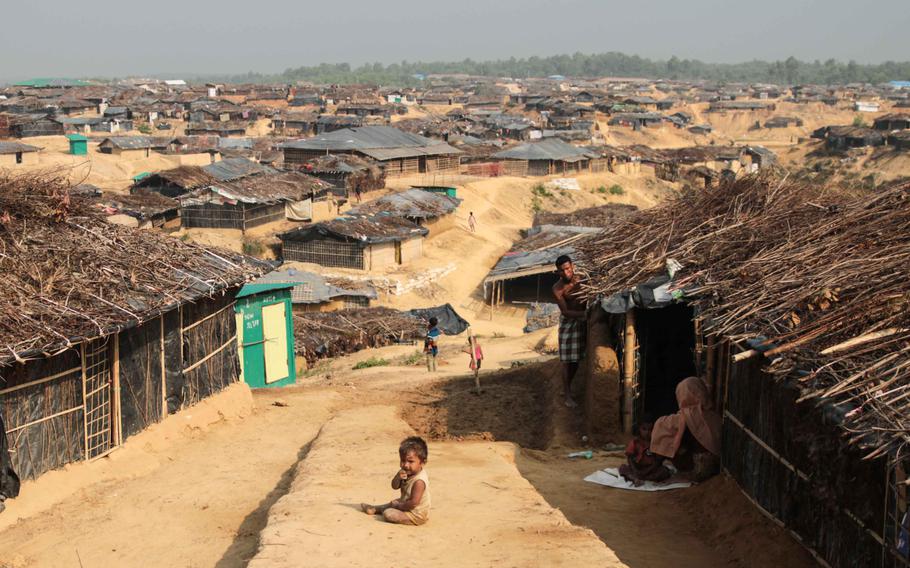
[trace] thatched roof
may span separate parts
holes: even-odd
[[[0,177],[0,271],[4,276],[4,285],[0,290],[0,365],[19,358],[48,354],[90,338],[101,336],[141,323],[180,304],[222,292],[270,269],[267,263],[227,251],[197,246],[158,233],[107,224],[103,214],[88,198],[68,195],[69,185],[61,177]]]
[[[640,212],[611,226],[610,231],[578,245],[588,255],[591,278],[585,287],[592,299],[626,291],[654,276],[667,275],[667,264],[683,266],[672,275],[671,286],[700,308],[705,330],[738,342],[766,337],[761,347],[771,372],[793,376],[798,372],[804,398],[838,404],[844,428],[852,434],[850,441],[882,453],[910,443],[910,293],[910,183],[871,195],[854,197],[836,189],[751,176],[710,191],[691,190],[659,207]]]

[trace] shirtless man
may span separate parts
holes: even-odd
[[[569,407],[574,407],[578,404],[571,398],[571,382],[577,370],[586,346],[586,303],[580,296],[580,280],[574,271],[574,266],[571,258],[566,255],[561,255],[555,262],[559,280],[552,288],[555,300],[560,309],[561,315],[558,333],[559,354],[562,364],[565,404]]]

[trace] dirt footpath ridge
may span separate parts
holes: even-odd
[[[261,535],[259,551],[249,564],[250,568],[369,566],[373,568],[411,564],[442,567],[487,566],[624,566],[591,530],[571,525],[560,511],[551,507],[521,475],[514,464],[515,446],[509,443],[481,442],[430,443],[429,475],[433,507],[429,524],[416,528],[388,524],[359,511],[359,502],[386,502],[395,496],[388,483],[398,467],[397,446],[401,439],[414,433],[391,406],[371,406],[342,412],[325,424],[304,460],[299,464],[291,490],[272,507],[267,524]]]

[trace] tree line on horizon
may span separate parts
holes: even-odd
[[[755,60],[738,63],[708,63],[693,59],[681,59],[675,56],[665,60],[655,60],[617,52],[596,54],[557,55],[546,57],[513,58],[488,61],[476,61],[470,58],[451,62],[431,62],[369,63],[355,67],[347,63],[327,64],[289,68],[279,74],[246,73],[237,75],[199,77],[200,80],[217,80],[235,83],[285,83],[308,82],[322,84],[342,84],[365,83],[404,87],[420,85],[420,76],[435,74],[465,74],[478,76],[523,78],[559,75],[574,77],[592,77],[615,76],[678,80],[701,80],[726,83],[825,84],[882,83],[894,80],[910,80],[910,62],[887,62],[875,64],[861,64],[854,61],[842,62],[831,59],[824,61],[801,61],[792,56],[782,61]]]

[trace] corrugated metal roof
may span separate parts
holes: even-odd
[[[295,141],[284,144],[283,148],[329,151],[359,151],[365,153],[370,150],[412,148],[421,150],[423,154],[453,154],[461,152],[446,143],[403,131],[389,126],[365,126],[365,127],[341,129],[312,138]],[[406,157],[395,155],[391,157]]]
[[[141,149],[165,147],[174,141],[174,138],[166,137],[132,136],[115,136],[106,138],[99,143],[99,146],[108,145],[121,149]]]

